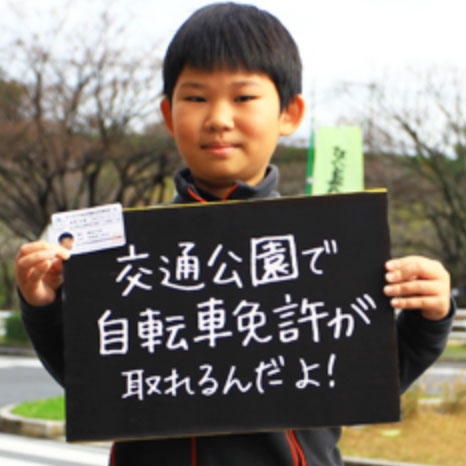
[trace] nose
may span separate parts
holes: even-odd
[[[223,131],[227,130],[232,129],[234,125],[234,121],[233,110],[228,102],[222,101],[218,102],[212,102],[209,107],[208,112],[205,119],[205,126],[207,130],[212,132],[217,131]]]

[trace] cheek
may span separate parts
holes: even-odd
[[[193,137],[198,132],[197,127],[197,119],[190,113],[184,112],[180,109],[174,113],[173,125],[175,136],[177,140],[185,139],[189,139]]]
[[[273,127],[271,119],[267,117],[263,115],[250,115],[246,118],[242,119],[238,126],[240,126],[243,133],[254,139],[261,139],[265,137],[272,129],[273,132]]]
[[[245,129],[251,141],[255,142],[261,145],[265,150],[269,146],[275,146],[278,139],[278,123],[277,119],[268,117],[263,115],[262,116],[249,121],[249,123]]]
[[[271,105],[267,106],[262,106],[257,108],[249,107],[247,112],[241,115],[241,124],[244,131],[258,138],[275,133],[278,129],[279,123],[278,110],[274,106]]]

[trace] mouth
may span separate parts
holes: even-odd
[[[202,149],[214,155],[223,156],[228,155],[232,152],[239,147],[239,144],[223,142],[212,142],[206,143],[201,145],[201,149]]]

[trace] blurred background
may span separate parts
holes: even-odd
[[[173,143],[161,124],[159,105],[161,86],[160,67],[167,43],[181,23],[205,2],[189,0],[165,3],[162,10],[158,2],[139,0],[40,0],[0,0],[0,275],[0,307],[8,309],[15,307],[15,293],[11,267],[19,242],[40,237],[53,212],[117,201],[126,206],[146,205],[172,199],[171,175],[181,165]],[[451,272],[459,303],[465,306],[466,262],[466,93],[464,75],[466,63],[459,1],[455,0],[397,0],[311,1],[304,6],[298,1],[267,1],[250,2],[277,15],[296,38],[304,64],[303,94],[307,102],[306,118],[298,132],[279,146],[274,161],[282,169],[281,193],[286,194],[305,193],[307,153],[312,126],[352,125],[362,128],[366,187],[386,187],[389,191],[393,255],[418,253],[441,259]]]
[[[13,272],[14,261],[19,244],[40,237],[50,220],[51,213],[119,201],[126,207],[149,205],[172,200],[173,193],[172,175],[181,163],[173,142],[161,123],[159,108],[161,92],[161,64],[168,42],[184,20],[206,2],[190,0],[163,3],[143,0],[0,0],[0,310],[16,311],[18,307]],[[458,0],[313,0],[304,3],[299,0],[248,1],[276,15],[292,33],[300,49],[304,66],[303,93],[308,105],[305,120],[296,135],[280,143],[273,161],[281,168],[281,192],[285,195],[305,194],[310,133],[322,126],[356,126],[362,129],[365,188],[388,188],[392,255],[422,254],[441,260],[451,273],[454,292],[460,307],[466,308],[466,61],[462,2]],[[460,336],[453,352],[461,348],[459,359],[466,360],[464,338]],[[466,405],[464,385],[454,396]],[[14,323],[11,332],[21,334],[21,323]],[[5,331],[0,328],[0,342],[4,342]],[[458,330],[466,332],[460,317]]]

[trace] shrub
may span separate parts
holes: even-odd
[[[6,331],[5,336],[5,342],[8,344],[30,344],[30,340],[24,328],[22,321],[20,312],[14,312],[11,316],[7,318],[5,327]]]
[[[419,411],[420,399],[423,393],[423,391],[421,387],[417,385],[402,395],[401,404],[402,415],[404,420],[416,417]]]
[[[448,414],[452,414],[466,412],[466,385],[463,381],[459,380],[454,386],[446,385],[445,388],[444,398],[442,402],[440,407],[441,411]]]

